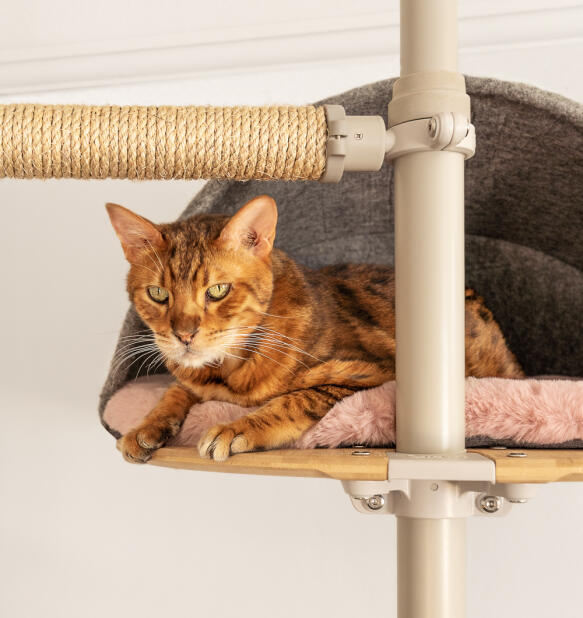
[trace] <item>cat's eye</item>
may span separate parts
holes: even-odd
[[[206,292],[207,299],[214,301],[223,299],[228,293],[230,291],[231,285],[227,283],[220,284],[216,284],[208,288]]]
[[[153,301],[160,303],[164,303],[168,300],[169,296],[169,292],[164,288],[157,286],[149,286],[147,289],[148,294]]]

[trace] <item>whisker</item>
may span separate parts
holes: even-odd
[[[130,342],[123,345],[116,351],[115,356],[122,355],[125,353],[132,351],[137,351],[147,349],[155,349],[156,347],[154,343],[140,343],[138,344]]]
[[[302,341],[299,339],[293,338],[283,334],[276,330],[266,327],[259,325],[254,326],[250,325],[241,325],[243,326],[231,327],[233,328],[223,329],[226,331],[241,329],[243,328],[256,330],[273,333],[278,335],[286,339],[293,341]]]
[[[289,343],[287,341],[283,341],[276,336],[270,333],[252,333],[248,334],[240,333],[234,335],[245,338],[249,341],[264,341],[292,350],[296,351],[312,358],[322,363],[323,361],[315,356],[299,347]]]
[[[261,311],[258,311],[260,314],[272,317],[280,318],[285,319],[291,319],[294,317],[292,316],[282,316],[269,313]]]
[[[139,268],[143,268],[148,270],[153,273],[156,277],[158,277],[160,273],[160,271],[157,271],[157,272],[146,266],[145,265],[137,264],[129,262],[131,265]],[[156,266],[158,265],[156,264],[155,264]]]
[[[290,337],[282,333],[281,332],[271,328],[263,325],[258,325],[257,330],[275,334],[286,339],[288,339],[292,341],[300,341],[302,340],[296,338]]]
[[[159,268],[157,273],[153,274],[161,274],[164,268],[161,260],[155,249],[150,241],[141,233],[137,231],[132,231],[130,233],[147,242],[151,249],[157,257],[161,271]],[[153,263],[158,269],[158,265],[151,255],[147,254]]]
[[[245,350],[259,355],[283,367],[291,373],[293,374],[293,372],[290,368],[276,360],[270,356],[262,353],[257,350],[252,349],[241,346],[230,346],[234,349],[241,350]],[[244,358],[241,360],[251,360],[248,358]],[[225,351],[225,354],[230,354]]]
[[[131,344],[125,345],[116,351],[114,355],[114,359],[117,357],[122,358],[125,356],[130,356],[138,351],[151,350],[157,349],[154,343],[146,343],[138,345]]]
[[[320,361],[321,360],[307,352],[299,347],[282,340],[275,336],[271,335],[252,335],[254,334],[248,336],[249,338],[253,338],[258,340],[276,343],[283,346],[294,350],[302,353],[312,357],[315,359]]]
[[[124,335],[120,336],[120,339],[132,338],[143,337],[153,337],[154,335],[153,331],[147,330],[149,331],[142,331],[137,333],[133,333],[128,335]]]
[[[250,359],[248,358],[240,357],[240,356],[230,353],[229,353],[225,351],[224,354],[230,357],[239,359],[245,361]]]
[[[150,374],[150,371],[155,372],[157,368],[159,368],[164,361],[164,359],[161,355],[157,357],[150,361],[150,363],[148,364],[146,376]]]
[[[128,373],[130,371],[128,370],[146,354],[148,354],[148,350],[144,352],[141,352],[137,354],[135,359],[125,368]],[[119,363],[114,367],[112,369],[112,374],[115,375],[121,368],[134,354],[128,356],[130,357],[125,358]]]
[[[158,361],[153,361],[151,362],[155,362],[154,369],[153,367],[152,371],[156,371],[160,366],[166,363],[169,358],[169,354],[160,350],[160,357]]]
[[[309,368],[307,364],[302,361],[298,358],[292,355],[287,353],[280,348],[275,345],[267,343],[263,341],[257,341],[255,342],[245,342],[245,346],[246,345],[257,351],[260,345],[266,348],[277,352],[291,358],[304,366],[304,367]],[[232,343],[237,343],[233,341]]]
[[[158,260],[160,267],[160,274],[164,269],[164,267],[159,255],[158,254],[151,242],[150,243],[149,239],[145,239],[148,244],[151,248],[155,255]]]
[[[155,359],[158,353],[158,349],[154,351],[147,354],[144,360],[138,369],[136,373],[136,378],[139,377],[142,369],[148,360],[150,360],[153,355]]]
[[[156,342],[151,338],[142,337],[138,338],[133,338],[135,339],[130,338],[121,340],[118,342],[118,346],[124,346],[129,345],[127,346],[138,345],[144,343],[149,343],[153,344]]]

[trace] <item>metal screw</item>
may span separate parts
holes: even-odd
[[[435,118],[431,118],[428,125],[428,129],[430,137],[433,138],[437,135],[437,121]]]
[[[489,495],[483,495],[479,500],[478,506],[481,511],[489,514],[496,513],[500,509],[502,505],[502,501],[500,497]]]
[[[366,503],[367,507],[371,510],[379,510],[384,507],[385,501],[383,495],[375,495],[370,497],[366,498]]]
[[[494,450],[505,450],[508,448],[504,446],[492,446],[491,448]]]
[[[363,138],[363,133],[359,132],[354,134],[354,139],[357,140],[362,140]]]
[[[525,454],[527,453],[522,452],[511,452],[506,456],[511,457],[515,457],[519,458],[528,456]]]
[[[368,456],[372,454],[370,453],[372,452],[359,450],[360,451],[353,451],[352,454],[354,456]]]
[[[432,483],[430,487],[431,490],[433,491],[437,491],[439,489],[439,485],[436,483]]]

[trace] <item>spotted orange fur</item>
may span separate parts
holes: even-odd
[[[232,217],[204,213],[172,224],[155,224],[116,204],[106,206],[131,268],[127,280],[128,293],[139,315],[151,330],[164,361],[176,380],[140,425],[118,440],[118,445],[127,461],[144,462],[178,430],[192,404],[215,399],[260,408],[233,423],[212,427],[199,443],[200,455],[222,461],[234,453],[286,446],[324,416],[339,400],[360,389],[376,386],[395,377],[394,273],[389,267],[371,265],[340,265],[314,270],[302,267],[283,252],[273,248],[277,218],[276,203],[268,196],[259,196],[245,205]],[[519,377],[523,374],[490,311],[472,290],[466,292],[466,375]]]

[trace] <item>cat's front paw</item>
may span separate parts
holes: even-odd
[[[117,441],[117,448],[122,452],[123,458],[132,463],[145,463],[150,459],[153,452],[165,444],[164,443],[176,433],[173,427],[161,424],[152,424],[147,426],[135,429],[127,433]]]
[[[211,428],[200,440],[198,446],[199,454],[203,457],[212,459],[216,461],[224,461],[232,454],[241,453],[251,451],[256,448],[255,441],[251,431],[237,423],[232,423],[227,425],[217,425]]]

